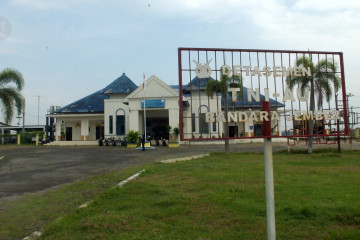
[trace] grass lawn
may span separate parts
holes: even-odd
[[[43,230],[43,227],[61,217],[71,212],[85,202],[90,200],[97,195],[102,193],[107,189],[133,174],[134,172],[139,170],[139,168],[131,168],[124,171],[116,172],[87,178],[80,181],[38,194],[27,194],[20,198],[3,203],[0,206],[0,240],[5,240],[22,239],[35,231]]]
[[[45,196],[33,196],[23,201],[33,204],[38,203],[37,213],[22,209],[29,217],[33,216],[35,222],[39,215],[52,212],[56,215],[48,218],[55,219],[62,213],[63,217],[42,228],[41,221],[37,230],[44,231],[41,239],[207,239],[266,239],[266,214],[263,154],[231,154],[227,156],[221,153],[190,161],[167,164],[161,163],[146,165],[146,171],[137,179],[120,188],[112,188],[111,186],[129,176],[129,172],[115,173],[86,180],[83,187],[81,182],[66,187],[52,192],[52,195],[58,194],[69,195],[79,193],[75,204],[72,198],[59,197],[63,200],[53,204],[54,199],[42,202]],[[292,154],[284,153],[274,153],[274,167],[276,226],[277,239],[360,239],[360,152],[322,152],[309,155],[301,153]],[[95,200],[86,208],[75,208],[87,199],[81,193],[92,186],[91,180],[97,190],[90,194]],[[9,217],[0,216],[0,234],[7,233],[9,237],[12,229],[2,221],[9,221]],[[14,215],[20,214],[15,205],[6,211],[13,211]],[[10,222],[16,228],[17,222]],[[135,169],[130,169],[135,173]]]

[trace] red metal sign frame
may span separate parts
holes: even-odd
[[[202,48],[178,48],[179,100],[180,109],[179,114],[180,140],[213,140],[267,138],[307,138],[311,137],[322,138],[348,136],[349,132],[343,56],[343,52],[276,50],[243,49]],[[335,84],[328,80],[314,84],[319,95],[326,88],[332,89],[332,97],[321,102],[321,108],[310,110],[309,99],[305,100],[304,94],[312,91],[298,83],[297,83],[299,103],[295,101],[287,83],[297,76],[308,76],[313,79],[322,78],[321,74],[336,76],[340,84],[339,93],[342,98],[342,112],[339,107]],[[231,84],[235,79],[234,75],[241,76],[241,86],[237,85],[239,93],[234,92],[231,94],[244,94],[237,97],[236,101],[231,102],[228,97],[231,93],[220,93],[219,87],[222,77],[228,73],[230,86],[227,82],[227,91],[231,90]],[[205,93],[207,82],[216,82],[215,97]],[[261,135],[254,133],[254,125],[261,125]],[[306,69],[305,59],[310,59],[313,64]],[[299,122],[303,125],[313,126],[312,134],[309,126],[301,127],[295,124]],[[324,58],[326,69],[322,71],[320,67]],[[339,67],[333,71],[328,69],[331,64]],[[314,67],[319,66],[316,73],[312,72]],[[200,131],[200,127],[205,128],[205,133]],[[273,95],[269,95],[269,89],[272,89]],[[236,130],[229,135],[229,129]],[[239,133],[240,127],[245,133]],[[250,117],[249,121],[242,119]],[[229,120],[238,119],[239,122]],[[284,109],[278,111],[279,107]],[[300,64],[303,58],[303,65]],[[232,72],[231,76],[228,72]],[[315,100],[311,101],[315,104]]]

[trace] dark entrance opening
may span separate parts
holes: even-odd
[[[147,136],[151,137],[153,139],[159,139],[163,138],[165,139],[169,139],[169,135],[168,130],[169,121],[168,118],[149,118],[151,119],[147,119],[146,124],[147,132]]]
[[[66,136],[65,134],[66,138],[66,141],[72,141],[72,127],[66,127]]]
[[[262,130],[262,124],[255,124],[254,127],[254,136],[262,136],[263,135]]]
[[[229,126],[229,137],[237,137],[238,135],[238,126]]]
[[[100,139],[100,137],[104,139],[104,126],[96,126],[96,139]]]

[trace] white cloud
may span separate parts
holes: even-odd
[[[15,6],[19,7],[23,7],[37,9],[43,9],[41,10],[48,9],[64,9],[69,7],[73,5],[90,4],[94,2],[96,2],[92,0],[10,0],[10,3]]]
[[[3,55],[16,56],[14,57],[27,58],[33,60],[37,60],[35,59],[37,58],[32,55],[25,54],[20,52],[8,49],[0,48],[0,54]]]
[[[290,5],[287,1],[273,0],[266,1],[258,0],[253,1],[241,0],[184,0],[168,1],[154,0],[151,4],[152,11],[156,11],[158,17],[169,18],[173,17],[183,18],[183,21],[197,20],[199,24],[204,23],[212,24],[219,23],[224,27],[223,31],[233,32],[240,31],[246,28],[253,29],[261,39],[261,42],[268,42],[279,43],[286,47],[316,48],[327,49],[341,48],[347,45],[346,40],[352,37],[360,37],[360,16],[358,13],[360,10],[360,1],[356,0],[343,1],[340,5],[338,0],[299,0]],[[245,32],[243,36],[244,39],[248,37]],[[197,28],[196,23],[193,28]]]
[[[293,6],[293,8],[297,10],[310,11],[326,12],[331,11],[341,11],[345,9],[350,9],[359,8],[360,6],[360,2],[357,0],[348,0],[344,1],[334,0],[298,0]]]
[[[349,36],[360,37],[360,29],[359,31],[360,18],[357,13],[360,9],[359,8],[348,8],[346,10],[337,10],[331,7],[333,13],[329,14],[312,14],[311,12],[303,11],[299,11],[297,7],[293,7],[284,5],[277,5],[276,9],[268,10],[268,4],[258,9],[256,13],[248,16],[254,24],[256,24],[262,34],[262,39],[268,42],[268,40],[276,42],[286,45],[289,47],[292,45],[302,47],[310,47],[308,48],[318,47],[324,50],[326,48],[333,50],[335,48],[341,48],[348,45],[346,41]],[[316,2],[323,2],[320,0],[316,0],[314,6],[317,6]],[[295,5],[298,4],[299,0]]]
[[[189,16],[192,20],[196,20],[202,22],[213,23],[217,22],[230,23],[241,20],[243,20],[241,15],[245,12],[247,7],[259,1],[259,0],[254,1],[240,0],[221,0],[223,1],[215,0],[176,0],[172,1],[152,0],[149,10],[156,12],[158,18],[181,18],[185,21],[189,21]]]

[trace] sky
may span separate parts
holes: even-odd
[[[19,70],[24,76],[25,86],[22,92],[26,100],[25,125],[45,125],[45,116],[51,105],[64,106],[103,88],[109,84],[124,73],[138,85],[142,84],[143,72],[148,77],[155,75],[168,84],[178,84],[177,48],[183,47],[290,50],[336,51],[344,53],[346,92],[355,95],[349,98],[349,105],[360,113],[360,69],[359,65],[360,45],[360,0],[352,0],[184,0],[109,0],[105,1],[89,0],[1,0],[0,5],[0,70],[10,67]],[[19,120],[14,117],[12,124],[17,125]],[[4,118],[0,113],[0,122]]]

